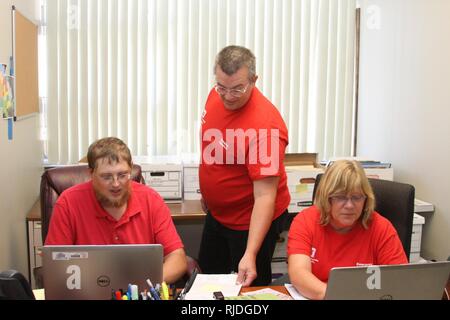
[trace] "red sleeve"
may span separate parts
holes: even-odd
[[[306,215],[309,210],[310,209],[306,209],[295,217],[290,227],[288,238],[287,252],[288,256],[294,254],[304,254],[308,256],[312,255],[311,254],[312,242],[312,231],[309,226],[307,222]]]
[[[384,226],[381,228],[379,238],[377,249],[377,264],[381,265],[398,264],[407,264],[408,260],[404,251],[403,246],[397,232],[390,222],[386,219],[384,222]]]
[[[54,206],[46,239],[45,240],[45,245],[71,245],[75,244],[75,238],[72,226],[70,219],[68,207],[66,198],[62,194],[57,200]]]
[[[251,163],[251,155],[246,156],[247,168],[252,181],[272,176],[280,176],[283,171],[282,168],[285,154],[285,150],[288,142],[277,134],[271,134],[269,129],[267,135],[258,133],[257,141],[251,142],[248,153],[257,153],[252,156],[256,156],[256,163]],[[253,147],[257,143],[257,148]]]
[[[153,214],[153,221],[155,237],[156,243],[162,244],[164,249],[164,256],[168,255],[168,254],[177,249],[184,247],[182,242],[178,234],[172,219],[169,209],[160,197],[160,201],[156,201]]]

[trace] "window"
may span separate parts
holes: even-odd
[[[46,55],[40,71],[45,73],[45,92],[43,96],[43,128],[48,162],[54,164],[74,163],[84,156],[90,143],[103,136],[117,136],[126,142],[134,155],[163,155],[180,156],[199,152],[198,136],[200,119],[206,98],[214,84],[213,67],[215,55],[226,45],[235,44],[246,46],[254,52],[257,60],[258,87],[279,109],[288,127],[290,141],[287,152],[318,152],[321,160],[332,156],[350,156],[352,147],[355,20],[355,0],[334,1],[328,0],[128,0],[41,0],[44,6],[42,24]]]

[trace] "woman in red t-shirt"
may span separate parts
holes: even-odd
[[[374,210],[375,204],[374,194],[363,169],[358,161],[341,160],[328,167],[318,187],[313,206],[299,213],[293,221],[289,231],[288,244],[288,271],[291,282],[300,293],[311,299],[323,299],[326,291],[329,271],[334,267],[363,266],[408,263],[402,244],[395,229],[389,221]]]

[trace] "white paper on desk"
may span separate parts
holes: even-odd
[[[300,294],[292,284],[287,284],[286,282],[285,286],[289,293],[295,301],[296,300],[309,300],[309,299]]]
[[[237,296],[239,293],[242,285],[236,285],[237,274],[197,274],[194,282],[191,288],[185,297],[185,300],[213,300],[213,293],[217,291],[221,291],[224,297],[231,296]]]

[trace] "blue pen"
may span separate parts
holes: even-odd
[[[128,286],[126,294],[127,295],[129,300],[131,300],[132,292],[132,288],[131,290],[132,284],[128,284]]]
[[[160,298],[156,291],[155,290],[150,279],[147,279],[146,281],[149,287],[150,292],[154,299],[156,300],[160,300]]]
[[[161,288],[160,284],[157,283],[154,287],[156,292],[161,299],[161,291],[160,286]]]

